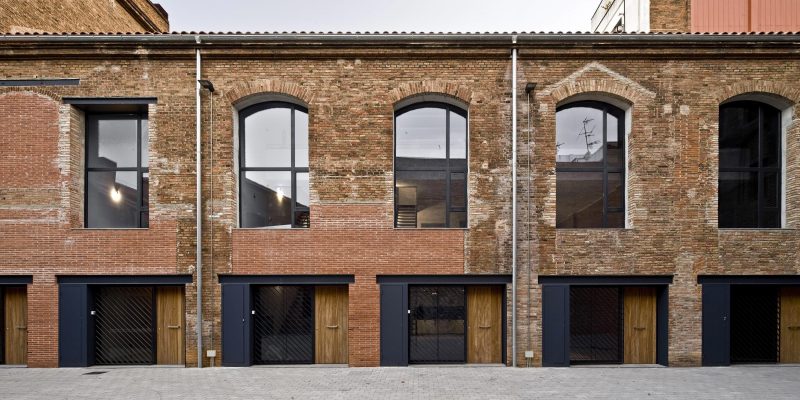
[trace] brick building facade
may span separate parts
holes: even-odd
[[[5,292],[5,316],[17,315],[12,298],[23,288],[27,313],[26,364],[34,368],[112,363],[158,363],[211,364],[205,350],[216,350],[215,365],[250,365],[254,363],[329,362],[357,366],[404,365],[415,362],[525,362],[529,350],[533,365],[567,365],[578,362],[621,362],[691,366],[725,363],[737,336],[713,314],[722,306],[725,321],[741,287],[780,288],[785,323],[800,314],[789,310],[798,279],[800,204],[798,130],[793,111],[800,98],[794,54],[796,35],[388,34],[353,35],[233,34],[11,35],[0,37],[0,124],[5,127],[0,149],[0,286]],[[460,111],[466,115],[466,227],[427,228],[416,213],[414,228],[400,227],[397,141],[399,117],[426,105],[448,110],[447,147]],[[720,108],[737,101],[770,105],[781,117],[780,222],[775,228],[719,229]],[[621,226],[563,228],[558,208],[561,141],[556,118],[573,105],[613,110],[623,145]],[[302,113],[308,115],[308,200],[285,229],[245,228],[243,222],[244,144],[252,109],[261,105],[292,109],[292,149]],[[119,171],[110,196],[126,196],[119,177],[126,172],[138,173],[139,188],[147,182],[146,206],[136,204],[138,227],[101,228],[87,221],[98,209],[90,192],[95,166],[95,130],[108,114],[134,116],[139,151],[147,150],[146,169]],[[199,88],[202,147],[202,352],[197,352],[197,307],[195,131],[198,77],[213,83],[214,91]],[[512,87],[517,82],[517,218],[516,333],[512,328]],[[133,327],[109,310],[141,301],[150,321]],[[612,358],[581,354],[576,344],[586,340],[591,353],[603,350],[594,340],[611,341]],[[638,340],[650,349],[645,361],[628,360],[628,344]],[[581,312],[581,306],[611,292],[610,309]],[[646,309],[643,326],[628,326],[630,309]],[[447,178],[447,208],[455,194],[456,172]],[[114,324],[124,324],[128,334],[113,337]],[[290,196],[268,192],[296,203],[294,174]],[[800,343],[784,333],[785,350]],[[513,76],[512,49],[518,49],[517,74]],[[276,319],[293,327],[276,333]],[[716,333],[726,348],[711,349]],[[608,333],[597,319],[608,313]],[[5,355],[21,351],[6,342]],[[449,208],[453,221],[464,212]],[[639,289],[645,301],[634,303]],[[792,362],[781,354],[774,362]],[[165,316],[179,309],[177,320]],[[640,330],[652,336],[634,338]]]
[[[3,11],[0,15],[0,32],[17,33],[66,32],[169,32],[168,15],[162,7],[147,0],[73,0],[53,1],[31,0],[1,0],[0,7]]]

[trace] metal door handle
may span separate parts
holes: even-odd
[[[17,326],[16,329],[25,330],[27,329],[27,326]]]
[[[479,326],[480,329],[487,329],[491,328],[491,326]]]
[[[180,329],[181,326],[179,325],[169,325],[168,328],[171,329]]]
[[[800,326],[789,326],[788,329],[791,330],[800,330]]]
[[[337,329],[339,327],[338,323],[337,325],[327,325],[326,328],[333,329]]]

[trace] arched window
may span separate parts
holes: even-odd
[[[267,102],[251,106],[240,111],[239,128],[240,226],[244,228],[263,227],[290,227],[305,228],[309,227],[309,175],[308,136],[308,112],[304,107],[285,102]]]
[[[781,228],[781,195],[782,165],[781,144],[782,136],[781,111],[773,106],[757,101],[734,101],[720,106],[719,153],[719,183],[718,220],[720,228]]]
[[[562,106],[557,109],[556,122],[557,160],[556,164],[557,182],[557,209],[556,224],[557,228],[624,228],[625,224],[625,162],[624,139],[625,115],[623,110],[606,103],[594,101],[581,101]]]
[[[395,119],[395,226],[399,228],[467,228],[467,114],[465,110],[445,103],[426,102],[411,105],[396,112]]]

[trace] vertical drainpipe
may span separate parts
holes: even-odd
[[[195,87],[196,85],[196,196],[196,307],[197,363],[198,368],[202,368],[202,323],[203,319],[202,308],[202,200],[201,194],[202,190],[201,167],[201,86],[199,82],[201,78],[201,70],[200,37],[196,36],[196,72]]]
[[[517,298],[516,291],[517,293],[517,50],[516,46],[517,40],[517,36],[513,34],[512,39],[512,297],[512,366],[517,367],[517,312],[516,308]]]

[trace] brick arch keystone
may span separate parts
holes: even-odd
[[[445,95],[456,99],[466,104],[470,104],[474,93],[468,88],[455,82],[447,81],[417,81],[415,82],[409,82],[401,84],[389,92],[389,97],[392,104],[396,104],[402,100],[412,97],[421,95],[432,94]]]
[[[286,95],[297,98],[306,104],[310,104],[313,99],[312,92],[296,83],[282,80],[272,79],[266,79],[256,81],[242,82],[236,85],[225,93],[225,97],[232,105],[244,99],[252,96],[271,93],[276,94]]]

